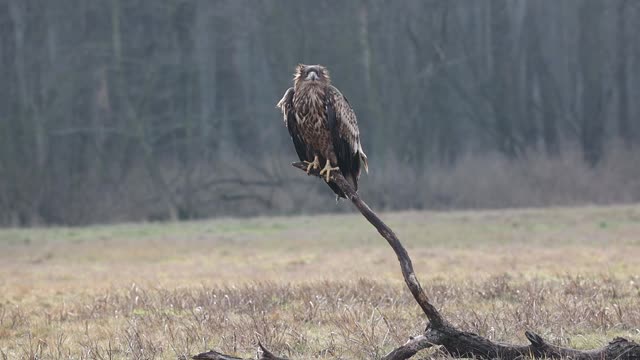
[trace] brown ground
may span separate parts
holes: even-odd
[[[230,219],[170,224],[149,224],[19,230],[0,230],[0,358],[93,359],[171,359],[212,348],[250,357],[258,339],[280,354],[300,358],[374,358],[404,342],[408,335],[420,333],[426,322],[402,284],[397,260],[385,241],[358,215],[313,216]],[[390,213],[382,216],[403,241],[413,259],[416,272],[433,300],[450,320],[461,327],[501,341],[524,342],[524,329],[534,330],[555,343],[582,348],[595,347],[616,336],[640,339],[640,206],[600,207],[443,213],[423,212]]]

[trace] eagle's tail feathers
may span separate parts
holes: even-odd
[[[357,174],[353,174],[352,172],[347,178],[347,179],[350,183],[356,192],[358,191],[358,183]]]
[[[360,145],[359,151],[359,155],[362,162],[362,164],[366,173],[368,174],[369,173],[368,166],[368,160],[367,156],[364,152],[361,146]]]

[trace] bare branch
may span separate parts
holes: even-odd
[[[337,185],[365,217],[387,241],[397,255],[405,282],[414,298],[430,321],[423,334],[411,338],[404,344],[386,355],[382,360],[404,360],[412,357],[421,350],[439,344],[442,350],[455,357],[464,358],[497,359],[514,360],[526,357],[539,358],[570,358],[576,360],[640,360],[640,344],[621,338],[616,338],[600,349],[583,351],[559,347],[548,343],[537,334],[530,332],[524,333],[531,345],[516,345],[497,343],[476,334],[459,330],[446,321],[432,304],[420,284],[414,272],[411,260],[406,250],[393,232],[367,205],[339,172],[332,172],[330,181]],[[211,351],[195,356],[195,360],[243,360]],[[271,353],[259,344],[262,353],[261,360],[284,360]],[[306,171],[307,165],[301,162],[291,164],[296,168]],[[321,177],[318,170],[311,170],[310,175]]]
[[[444,320],[438,311],[430,302],[426,294],[422,288],[415,274],[411,260],[406,250],[394,233],[369,207],[360,197],[343,176],[340,172],[332,172],[331,177],[331,181],[335,183],[353,203],[367,220],[375,227],[383,238],[385,238],[396,254],[400,263],[403,276],[406,283],[414,298],[434,327],[441,327],[445,325]],[[292,163],[293,166],[306,171],[307,165],[301,162]],[[315,169],[309,173],[320,177],[319,170]]]
[[[237,357],[226,355],[213,350],[193,356],[192,359],[197,360],[250,360]],[[260,351],[260,355],[259,360],[288,360],[285,358],[277,357],[268,350],[259,342],[258,345]]]

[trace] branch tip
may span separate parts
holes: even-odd
[[[540,347],[544,346],[546,343],[542,337],[530,331],[525,331],[525,335],[529,341],[530,341],[533,346]]]

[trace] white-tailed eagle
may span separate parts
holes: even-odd
[[[368,172],[367,157],[363,150],[360,140],[356,116],[347,100],[336,87],[332,86],[328,70],[320,65],[307,65],[301,64],[296,67],[293,81],[294,86],[288,89],[277,105],[283,113],[284,121],[293,140],[295,148],[300,160],[308,164],[307,173],[313,168],[318,170],[323,162],[325,164],[320,173],[335,193],[340,197],[345,197],[342,191],[333,183],[329,181],[331,171],[339,170],[355,189],[358,190],[358,181],[362,167]]]

